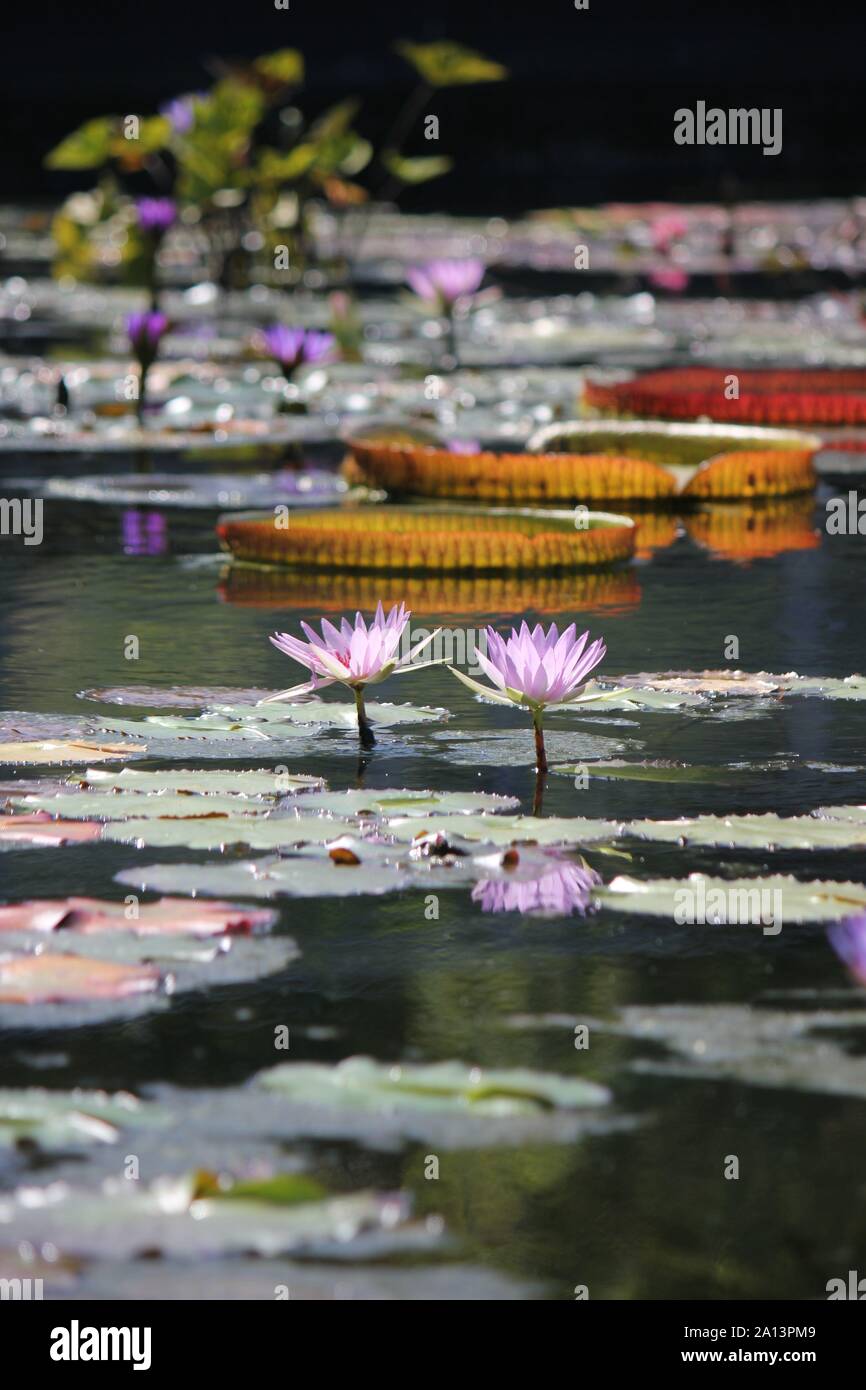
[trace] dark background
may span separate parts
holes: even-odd
[[[810,196],[857,193],[861,190],[866,109],[863,78],[866,18],[836,0],[824,4],[656,3],[651,0],[590,0],[589,11],[575,11],[573,0],[482,4],[432,0],[398,5],[345,0],[290,0],[290,10],[276,10],[272,0],[127,0],[127,4],[47,1],[22,5],[8,12],[0,105],[1,197],[53,198],[87,182],[87,176],[48,174],[41,167],[42,156],[69,130],[93,114],[153,111],[163,99],[207,84],[212,58],[249,58],[280,47],[298,47],[307,59],[307,81],[299,102],[311,114],[342,96],[355,93],[364,100],[359,126],[372,139],[382,134],[411,87],[413,74],[389,48],[395,38],[458,40],[509,66],[510,82],[443,91],[427,108],[441,118],[438,146],[416,137],[409,152],[453,154],[458,165],[452,174],[410,194],[405,206],[483,212],[622,199]],[[717,106],[783,107],[783,150],[774,158],[753,147],[677,147],[673,141],[673,111],[700,99]]]

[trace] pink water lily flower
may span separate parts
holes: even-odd
[[[480,288],[485,272],[485,264],[478,260],[453,260],[443,259],[430,261],[424,265],[409,268],[406,273],[406,279],[412,290],[423,300],[435,304],[440,312],[449,312],[457,300],[473,295]]]
[[[475,648],[476,661],[493,683],[494,688],[485,686],[453,667],[449,667],[453,674],[477,694],[501,704],[521,704],[532,710],[539,772],[547,769],[541,720],[544,709],[549,706],[561,708],[606,698],[603,692],[584,693],[583,689],[591,671],[602,661],[606,653],[605,642],[600,638],[588,645],[589,631],[578,637],[573,622],[561,634],[554,622],[546,632],[539,623],[531,632],[525,621],[504,640],[492,627],[485,630],[487,654]]]
[[[331,356],[335,346],[335,337],[327,332],[288,326],[281,324],[274,324],[263,332],[260,342],[265,353],[276,361],[288,379],[300,365],[321,363]]]
[[[411,615],[403,603],[393,606],[386,617],[380,600],[369,627],[360,612],[356,613],[354,626],[344,617],[339,628],[325,618],[321,623],[321,636],[306,622],[300,623],[308,642],[287,633],[273,633],[269,640],[281,651],[311,671],[311,680],[265,698],[260,704],[302,697],[334,683],[342,683],[355,692],[361,743],[370,747],[376,742],[364,712],[364,691],[368,685],[379,683],[393,674],[402,674],[439,663],[435,661],[416,663],[415,658],[438,634],[439,629],[429,634],[402,658],[396,654]]]

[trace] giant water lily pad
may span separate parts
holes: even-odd
[[[144,1103],[131,1094],[123,1092],[111,1095],[103,1091],[84,1090],[50,1091],[43,1088],[0,1089],[0,1147],[26,1145],[49,1151],[66,1150],[90,1145],[115,1143],[123,1130],[164,1123],[167,1114],[152,1103]]]
[[[531,723],[527,720],[526,729],[507,729],[495,731],[445,731],[432,735],[436,741],[447,744],[447,756],[449,763],[460,766],[533,766],[536,759]],[[628,739],[613,739],[582,731],[563,732],[545,729],[545,741],[548,757],[555,760],[599,758],[620,753],[636,745]]]
[[[724,879],[695,873],[684,879],[661,878],[641,880],[621,875],[596,892],[597,900],[604,906],[623,912],[686,920],[690,905],[705,905],[708,924],[735,920],[732,909],[736,908],[737,920],[760,920],[762,903],[773,903],[775,893],[780,893],[781,915],[785,924],[838,920],[866,908],[866,885],[853,882],[818,881],[802,882],[790,875],[768,875],[746,878]],[[754,905],[758,908],[757,916],[751,910]]]

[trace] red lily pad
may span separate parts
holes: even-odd
[[[78,956],[47,954],[20,956],[0,961],[0,1003],[27,1004],[61,1003],[94,1000],[117,1000],[157,991],[163,977],[155,967],[144,965],[130,966]]]
[[[102,833],[102,825],[97,822],[55,819],[44,811],[25,815],[0,815],[0,843],[18,843],[33,846],[40,846],[90,842],[99,839]]]
[[[152,903],[139,904],[133,917],[126,903],[87,898],[70,897],[56,900],[34,900],[0,907],[0,931],[37,931],[72,930],[85,934],[126,931],[139,935],[174,934],[203,937],[231,934],[244,934],[267,929],[273,925],[276,914],[270,910],[252,909],[222,901],[209,902],[180,897],[164,897]]]

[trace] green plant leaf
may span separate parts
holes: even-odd
[[[283,84],[295,86],[299,85],[304,79],[305,68],[303,55],[296,49],[286,48],[256,58],[252,64],[255,71],[265,77]]]
[[[44,162],[47,168],[62,170],[76,170],[98,168],[110,159],[121,119],[112,115],[90,119],[63,140],[47,155]]]
[[[429,86],[436,88],[505,80],[509,74],[505,67],[457,43],[449,41],[439,41],[427,43],[401,41],[394,45],[396,51],[409,63]]]
[[[412,185],[421,184],[446,174],[453,168],[454,160],[447,156],[413,157],[404,156],[393,150],[386,150],[381,153],[381,162],[390,174],[406,184]]]

